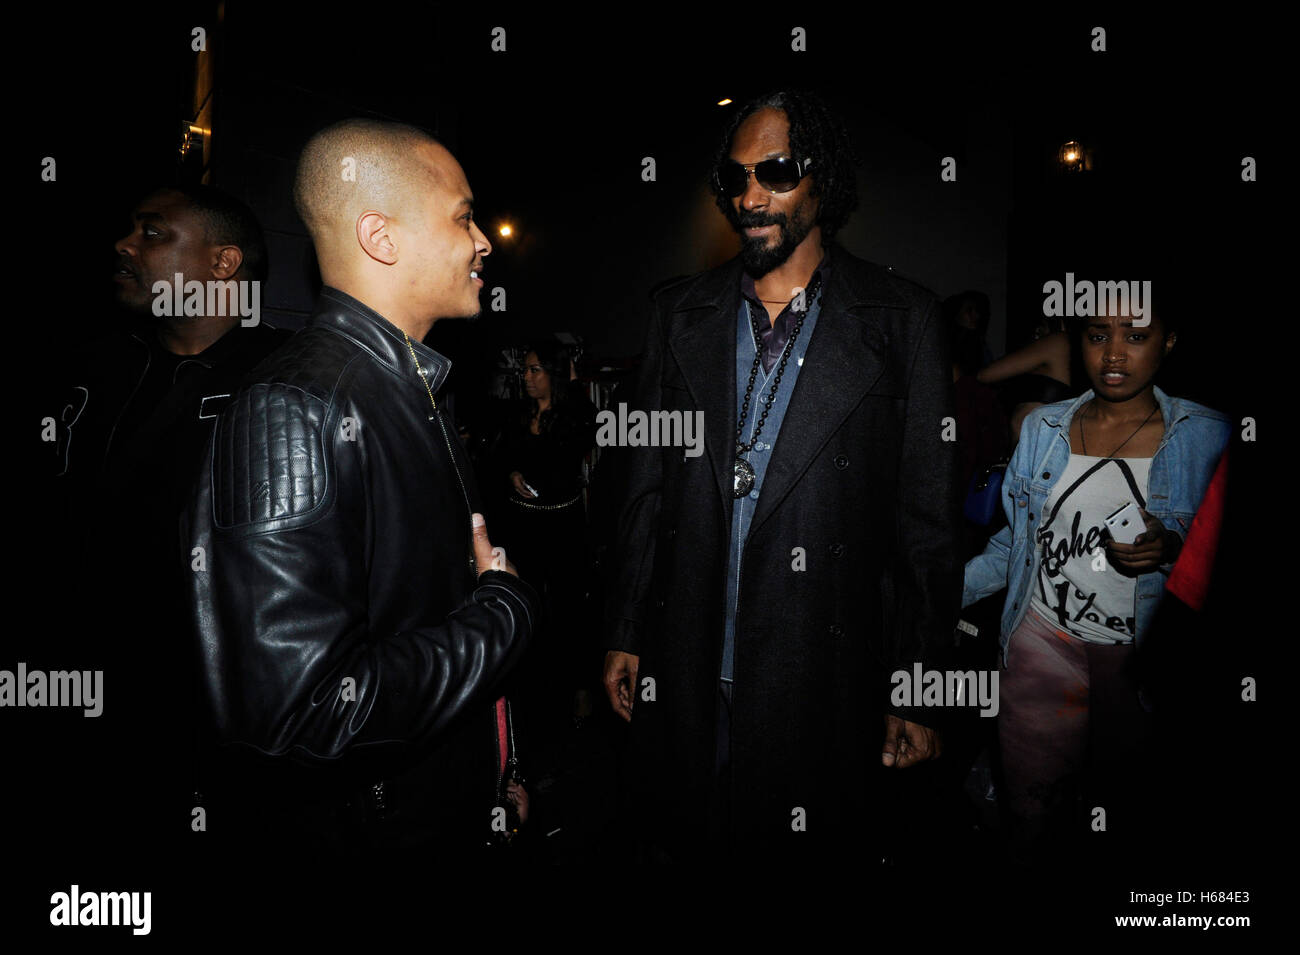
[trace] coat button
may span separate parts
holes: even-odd
[[[1046,480],[1046,479],[1050,479],[1051,475],[1050,472],[1044,471],[1042,474],[1042,478]]]
[[[832,624],[829,629],[830,634],[833,636],[840,636],[843,632],[842,627],[838,624]]]
[[[1027,502],[1026,500],[1022,500],[1020,501],[1019,502],[1019,506],[1022,507],[1027,507]]]
[[[832,556],[839,557],[844,553],[845,548],[842,543],[833,543],[829,548]]]
[[[849,464],[847,456],[843,454],[839,454],[834,459],[834,464],[838,469],[843,470],[847,468]]]

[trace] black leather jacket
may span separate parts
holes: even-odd
[[[232,785],[264,815],[276,807],[328,843],[482,843],[488,839],[500,777],[494,691],[528,641],[537,613],[536,594],[511,574],[493,570],[476,577],[470,535],[473,483],[463,448],[436,397],[451,364],[351,297],[326,286],[308,325],[253,373],[219,420],[206,468],[199,482],[188,532],[205,568],[192,573],[192,600],[201,649],[205,700],[224,756],[213,789]]]

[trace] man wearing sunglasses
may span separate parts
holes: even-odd
[[[843,123],[812,95],[779,92],[744,106],[723,138],[711,182],[719,207],[741,238],[740,256],[718,268],[657,291],[633,405],[648,411],[704,411],[706,456],[687,457],[678,449],[639,449],[630,457],[605,670],[605,688],[615,711],[630,722],[630,799],[650,857],[679,860],[717,852],[765,859],[847,852],[879,860],[878,817],[886,775],[939,755],[933,712],[890,706],[890,673],[935,668],[956,621],[960,592],[955,445],[942,440],[943,421],[953,413],[937,303],[930,293],[850,254],[831,241],[856,204],[851,147]]]

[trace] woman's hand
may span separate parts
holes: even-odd
[[[1171,532],[1158,520],[1142,509],[1138,509],[1146,525],[1146,530],[1136,538],[1132,544],[1124,544],[1111,539],[1107,544],[1110,561],[1123,572],[1133,575],[1155,571],[1162,565],[1173,562],[1181,549],[1182,539],[1175,533]]]
[[[515,471],[510,474],[511,481],[516,493],[522,498],[529,499],[535,498],[537,495],[530,491],[521,472]]]

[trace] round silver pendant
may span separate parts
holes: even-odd
[[[755,484],[755,473],[749,463],[744,459],[739,457],[735,460],[734,470],[733,493],[735,498],[741,498],[749,494]]]

